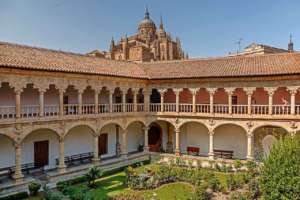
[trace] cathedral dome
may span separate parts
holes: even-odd
[[[156,30],[156,26],[153,20],[151,20],[149,14],[148,9],[146,9],[145,16],[143,20],[139,23],[138,29],[140,30],[144,29],[149,30],[149,29]]]

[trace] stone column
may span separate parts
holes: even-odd
[[[119,132],[120,128],[119,125],[115,125],[116,131],[116,153],[117,157],[119,157],[121,153],[121,145],[120,142],[121,144],[120,139],[120,130]]]
[[[127,142],[128,142],[127,140],[128,130],[124,129],[126,130],[123,130],[121,135],[122,139],[121,151],[121,155],[123,158],[127,158],[128,154]]]
[[[126,91],[124,88],[122,91],[122,110],[123,112],[127,112],[126,107]]]
[[[112,90],[108,90],[109,94],[109,112],[112,113],[113,111],[113,95],[114,91]]]
[[[213,108],[214,102],[214,98],[213,98],[215,91],[216,93],[217,88],[207,88],[208,94],[209,92],[210,100],[210,114],[213,114],[214,113]]]
[[[171,127],[169,123],[167,123],[167,139],[168,137],[167,145],[166,149],[167,153],[172,153],[173,151],[173,138],[172,133],[173,135],[172,129],[172,125]]]
[[[247,99],[247,114],[250,115],[251,115],[251,105],[252,95],[256,88],[252,87],[248,87],[250,88],[244,88],[245,93],[246,91]]]
[[[209,134],[209,153],[208,155],[210,160],[214,160],[214,140],[213,135],[214,137],[214,131],[210,131]]]
[[[39,91],[39,116],[42,117],[44,116],[44,96],[45,90],[41,89]]]
[[[180,93],[182,89],[178,88],[174,89],[173,90],[176,96],[176,112],[178,113],[179,112],[180,100]]]
[[[228,95],[228,113],[231,114],[232,114],[232,96],[235,89],[236,88],[224,88]]]
[[[176,156],[180,156],[180,128],[175,128],[175,138],[176,142],[175,147],[175,154]]]
[[[99,152],[99,137],[98,135],[94,135],[93,138],[94,139],[93,146],[93,155],[94,153],[93,160],[92,158],[93,163],[98,163],[100,161]]]
[[[161,112],[164,112],[164,94],[166,91],[166,89],[159,89],[158,92],[160,93],[161,107]]]
[[[150,104],[150,93],[148,88],[144,88],[143,92],[144,98],[144,110],[145,112],[149,112]]]
[[[290,87],[287,88],[287,89],[290,93],[291,97],[290,101],[291,103],[290,107],[291,105],[291,114],[294,115],[295,113],[295,96],[298,90],[298,87],[292,86]]]
[[[199,89],[200,88],[191,88],[190,90],[192,94],[192,112],[195,113],[196,113],[196,96]]]
[[[80,90],[79,88],[78,93],[78,115],[81,115],[82,113],[82,98],[83,90]]]
[[[133,111],[136,112],[137,112],[137,101],[138,93],[138,89],[134,89],[134,91],[132,88],[133,98]]]
[[[149,152],[148,137],[148,132],[149,128],[150,127],[146,126],[144,128],[144,152],[147,152],[145,153]]]
[[[15,90],[15,97],[16,113],[16,118],[20,118],[21,116],[21,95],[22,89],[17,89],[19,90]]]
[[[253,144],[253,134],[249,133],[247,135],[247,159],[249,160],[253,160],[253,152],[252,148]]]
[[[18,183],[18,184],[23,182],[24,175],[22,173],[21,164],[22,156],[21,152],[22,154],[22,149],[21,144],[17,143],[15,143],[15,170],[15,174],[13,175],[13,179],[14,178],[16,183]]]
[[[64,115],[64,91],[66,90],[62,89],[59,89],[59,113],[60,117],[63,117]]]
[[[59,173],[64,173],[66,170],[66,168],[64,156],[64,138],[62,137],[60,137],[58,138],[59,142],[59,164],[58,169]]]
[[[272,110],[273,104],[273,96],[277,88],[273,87],[267,87],[265,88],[268,93],[268,114],[271,115],[273,114],[273,108]]]
[[[94,95],[95,108],[95,112],[93,113],[98,114],[99,112],[99,96],[100,90],[99,89],[95,89],[95,95],[94,93],[95,97]]]

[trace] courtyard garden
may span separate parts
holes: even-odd
[[[207,200],[211,199],[246,200],[264,199],[265,200],[296,200],[300,199],[300,137],[295,138],[288,138],[281,141],[274,145],[269,156],[260,165],[253,161],[242,161],[236,160],[232,162],[222,162],[197,160],[197,161],[186,160],[180,157],[174,157],[167,161],[161,160],[155,163],[147,164],[140,163],[114,172],[108,172],[102,173],[101,169],[97,168],[91,168],[85,176],[79,177],[66,181],[57,183],[57,188],[54,190],[50,190],[46,187],[43,188],[43,192],[37,193],[40,188],[39,184],[33,184],[30,191],[31,197],[27,200],[56,200],[60,199],[81,200],[171,200]]]

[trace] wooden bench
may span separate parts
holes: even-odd
[[[214,149],[214,156],[217,158],[232,159],[233,157],[233,152],[235,151],[229,150],[224,150]]]
[[[187,147],[187,151],[188,155],[199,155],[200,149],[201,148],[195,147]]]
[[[11,179],[16,170],[16,166],[10,166],[12,167],[8,167],[0,169],[0,176],[9,176]],[[27,164],[22,164],[21,167],[21,171],[23,172],[27,172],[25,173],[29,174],[31,170],[37,169],[41,167],[38,166],[34,164],[36,163],[25,163]]]
[[[89,161],[87,162],[91,162],[93,157],[93,152],[86,152],[88,153],[77,154],[69,156],[65,156],[64,159],[66,165],[68,166],[72,165],[76,162],[78,162],[83,163]],[[57,157],[56,161],[56,165],[59,165],[59,160]]]

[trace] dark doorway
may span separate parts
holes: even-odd
[[[162,133],[161,129],[158,124],[157,126],[155,123],[155,125],[151,125],[149,130],[148,133],[148,138],[149,150],[153,152],[159,152],[161,149],[162,137]]]
[[[46,165],[48,165],[49,159],[49,142],[48,140],[46,141],[42,141],[34,142],[34,163],[36,167],[42,167]]]
[[[99,149],[99,155],[107,154],[108,152],[108,134],[106,133],[102,133],[99,137],[99,143],[98,141],[99,147],[98,145]]]

